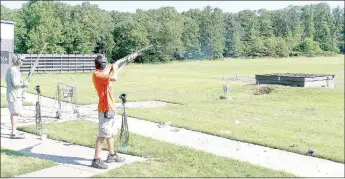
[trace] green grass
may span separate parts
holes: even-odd
[[[0,103],[1,107],[1,108],[8,107],[8,103],[6,97],[6,95],[5,94],[1,94],[1,105]],[[28,101],[24,101],[23,104],[23,106],[30,106],[34,105],[32,102]]]
[[[6,97],[6,95],[5,94],[1,94],[1,105],[0,103],[1,108],[8,107],[8,103]]]
[[[23,154],[19,152],[14,151],[2,148],[1,149],[1,178],[13,177],[40,170],[46,168],[52,167],[57,165],[54,162],[47,160],[30,157],[26,156]]]
[[[155,140],[151,138],[145,137],[131,133],[129,142],[130,148],[128,151],[123,151],[119,150],[120,152],[144,157],[148,158],[148,161],[138,162],[118,168],[97,176],[95,177],[293,177],[293,175],[253,165],[248,163],[217,156],[215,155],[168,143]],[[49,123],[44,126],[48,131],[49,138],[81,145],[94,148],[95,144],[95,141],[98,129],[97,123],[89,121],[80,120],[58,123]],[[31,126],[21,127],[20,130],[36,134],[35,126]],[[103,148],[106,149],[106,144]],[[114,138],[117,139],[118,135]]]
[[[344,163],[344,73],[340,71],[344,69],[344,55],[334,57],[271,59],[232,59],[212,61],[190,62],[176,62],[165,64],[129,65],[124,71],[120,72],[119,81],[114,83],[114,91],[117,102],[119,102],[117,96],[121,93],[126,93],[129,101],[152,100],[167,101],[184,104],[181,106],[172,106],[155,108],[128,109],[128,115],[134,117],[157,122],[172,121],[172,125],[225,137],[303,154],[310,148],[314,149],[316,157],[323,158]],[[327,73],[336,74],[335,81],[335,89],[319,88],[299,88],[279,86],[271,86],[275,89],[271,94],[255,96],[251,90],[257,86],[233,82],[227,82],[231,88],[233,100],[227,101],[219,100],[219,96],[223,94],[222,85],[226,83],[215,78],[235,76],[236,72],[243,77],[253,77],[257,74],[285,72],[300,73]],[[97,103],[98,99],[91,80],[91,73],[74,75],[64,73],[65,83],[72,83],[67,77],[72,76],[76,79],[78,91],[78,101],[83,104]],[[50,96],[55,96],[57,82],[62,75],[57,74],[33,75],[31,85],[41,85],[43,95]],[[235,119],[240,121],[239,125],[234,124]],[[254,119],[260,117],[260,122]],[[221,131],[230,131],[225,133]]]

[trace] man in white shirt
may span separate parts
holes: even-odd
[[[20,134],[17,133],[16,126],[18,118],[18,117],[21,113],[22,107],[23,93],[23,89],[28,86],[28,82],[27,81],[23,81],[21,72],[20,71],[20,67],[23,63],[23,60],[26,58],[22,56],[18,56],[14,55],[12,60],[13,64],[11,68],[9,68],[6,75],[7,91],[6,95],[7,95],[8,106],[10,113],[11,117],[12,129],[11,139],[25,139],[24,135]]]

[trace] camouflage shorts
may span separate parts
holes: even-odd
[[[109,119],[104,117],[104,113],[99,113],[98,120],[99,118],[99,124],[98,137],[104,137],[108,138],[111,137],[117,133],[117,129],[115,123],[115,118]]]

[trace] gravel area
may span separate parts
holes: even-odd
[[[218,78],[218,80],[229,81],[235,82],[248,83],[256,83],[256,79],[253,77],[224,77],[222,78]]]
[[[270,74],[262,74],[262,76],[277,76],[292,77],[317,77],[332,76],[332,74],[316,74],[300,73],[274,73]]]

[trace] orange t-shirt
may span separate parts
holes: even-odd
[[[115,102],[112,93],[112,86],[110,82],[110,76],[105,74],[100,70],[98,70],[94,72],[92,76],[93,82],[99,97],[98,112],[104,112],[111,109],[115,111]]]

